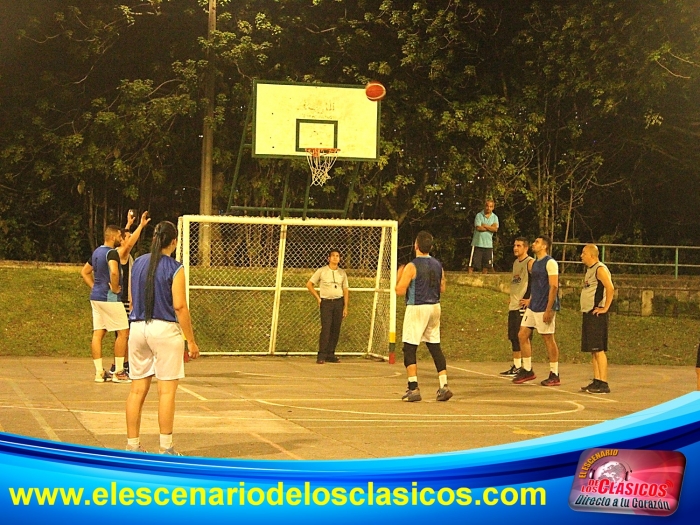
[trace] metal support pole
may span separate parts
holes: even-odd
[[[285,183],[284,187],[282,203],[280,214],[280,216],[283,220],[285,217],[285,208],[287,200],[289,181],[290,174],[288,170],[285,179]]]
[[[677,246],[675,249],[675,256],[674,273],[675,279],[678,279],[679,269],[679,250]]]
[[[312,181],[312,174],[310,171],[305,194],[305,195],[302,218],[306,220],[307,216],[309,200],[310,189]]]
[[[227,212],[231,210],[234,195],[237,184],[237,181],[239,176],[243,153],[247,147],[252,147],[252,145],[246,143],[248,132],[248,127],[250,124],[252,118],[253,96],[253,92],[251,94],[248,107],[243,127],[242,135],[235,167],[234,172],[227,209]]]
[[[201,169],[200,200],[200,215],[212,215],[213,161],[213,125],[215,101],[215,68],[214,64],[215,54],[210,46],[207,50],[207,76],[205,88],[206,108],[203,129],[203,135]],[[211,248],[211,231],[209,223],[204,223],[200,231],[200,241],[199,246],[201,257],[199,263],[205,267],[210,266]],[[209,0],[208,35],[208,40],[211,44],[216,27],[216,0]]]

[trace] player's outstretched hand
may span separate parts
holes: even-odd
[[[143,228],[144,227],[151,221],[151,218],[150,218],[147,210],[142,213],[140,224]]]
[[[129,210],[127,214],[126,230],[127,229],[128,231],[131,227],[135,219],[133,210]]]

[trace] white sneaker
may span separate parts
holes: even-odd
[[[101,372],[97,372],[95,376],[94,381],[97,383],[102,383],[110,380],[110,379],[106,371],[102,370]]]

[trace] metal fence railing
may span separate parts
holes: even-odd
[[[605,243],[597,243],[600,253],[600,260],[609,266],[618,268],[618,273],[642,274],[672,274],[676,279],[681,275],[700,275],[700,246],[660,245],[640,245]],[[562,273],[566,271],[566,265],[581,265],[580,254],[582,248],[587,243],[569,242],[553,242],[553,256],[559,263]]]

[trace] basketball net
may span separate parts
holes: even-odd
[[[337,159],[339,149],[335,148],[306,148],[307,159],[312,173],[312,185],[322,186],[330,177],[329,172]]]

